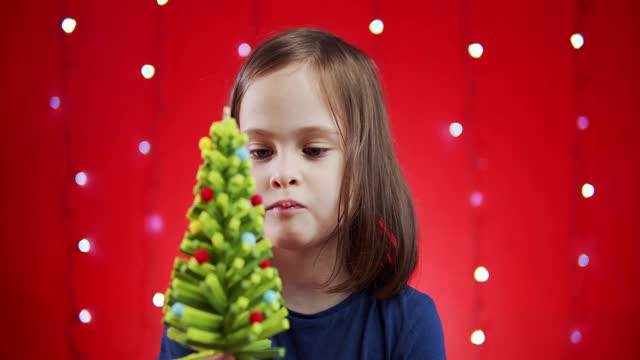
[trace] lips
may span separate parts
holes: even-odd
[[[283,199],[269,205],[266,209],[267,211],[275,208],[288,209],[300,208],[304,208],[305,206],[291,199]]]

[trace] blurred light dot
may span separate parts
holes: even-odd
[[[54,109],[58,109],[60,105],[60,99],[58,96],[54,96],[50,98],[50,103],[49,103],[51,108]]]
[[[165,298],[164,294],[160,293],[156,293],[153,297],[153,302],[154,306],[158,307],[162,307],[164,304]]]
[[[472,193],[470,197],[470,202],[473,207],[480,207],[483,203],[483,195],[481,192],[477,191],[476,191]]]
[[[593,196],[595,192],[595,190],[594,186],[588,183],[585,183],[582,187],[581,191],[584,198],[589,198]]]
[[[572,46],[576,49],[580,49],[584,44],[584,40],[583,36],[579,33],[575,33],[577,34],[573,34],[570,39]]]
[[[250,54],[251,50],[252,50],[250,45],[246,43],[242,43],[238,48],[238,54],[242,57],[246,57]]]
[[[65,18],[62,22],[61,26],[64,32],[68,34],[73,32],[77,24],[75,20],[71,18]]]
[[[146,225],[147,231],[151,232],[156,234],[161,232],[163,228],[163,223],[162,218],[158,215],[152,215],[147,218]]]
[[[578,259],[578,264],[580,267],[584,267],[588,266],[589,262],[589,256],[585,254],[581,254]]]
[[[458,138],[456,137],[460,136],[463,131],[463,128],[461,124],[456,122],[452,123],[451,123],[449,127],[449,131],[452,136]]]
[[[79,313],[79,318],[82,323],[88,323],[91,321],[92,317],[89,311],[84,309]]]
[[[589,121],[587,117],[585,116],[579,116],[577,121],[577,125],[580,130],[586,130],[589,126]]]
[[[472,333],[471,338],[471,342],[476,345],[482,345],[485,341],[485,335],[483,331],[481,330],[476,330]]]
[[[487,269],[485,267],[481,266],[479,266],[475,271],[474,273],[474,277],[476,281],[481,282],[485,282],[487,281],[489,277],[489,273]]]
[[[378,35],[382,33],[384,28],[384,26],[383,22],[379,19],[375,19],[369,24],[369,28],[370,32],[376,35]]]
[[[83,186],[87,184],[88,180],[88,179],[87,175],[83,172],[80,172],[75,175],[75,181],[79,186]]]
[[[161,6],[163,6],[167,4],[168,2],[168,0],[157,0],[157,4]]]
[[[578,330],[574,330],[571,334],[570,336],[570,340],[573,344],[577,344],[581,342],[582,339],[582,335],[580,331]]]
[[[471,57],[472,56],[474,58],[479,58],[482,56],[483,52],[483,47],[481,44],[477,43],[473,43],[468,46],[468,51]]]
[[[150,79],[154,77],[155,73],[155,69],[153,65],[146,64],[142,66],[141,71],[142,74],[145,79]]]
[[[149,153],[150,151],[150,143],[147,141],[141,141],[138,148],[139,150],[139,152],[145,155]]]
[[[81,252],[86,253],[88,253],[89,252],[91,248],[91,244],[89,240],[85,238],[78,242],[78,248]]]

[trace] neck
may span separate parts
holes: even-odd
[[[336,248],[334,243],[330,242],[324,249],[317,247],[293,250],[273,247],[274,255],[272,261],[274,265],[278,270],[283,286],[281,293],[288,309],[305,314],[314,314],[327,309],[339,303],[351,294],[349,292],[335,293],[328,293],[324,291],[321,285],[329,279],[332,272],[336,256]],[[348,277],[343,270],[337,277],[328,284],[330,287],[344,281]]]

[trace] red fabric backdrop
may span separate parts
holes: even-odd
[[[269,35],[291,27],[309,25],[332,31],[370,54],[380,67],[398,155],[418,206],[421,237],[420,266],[411,284],[434,297],[443,322],[449,359],[639,359],[639,268],[635,262],[639,248],[640,152],[638,148],[638,47],[640,5],[634,1],[363,1],[174,1],[161,8],[153,1],[24,1],[4,3],[0,18],[1,133],[2,185],[2,256],[3,293],[2,358],[93,359],[148,359],[157,356],[161,331],[161,309],[152,305],[152,294],[166,290],[173,259],[185,228],[199,157],[197,142],[220,115],[242,60],[236,49],[244,41],[254,48]],[[481,264],[491,272],[489,282],[476,283],[472,271]],[[63,34],[59,24],[67,16],[79,22],[73,34]],[[385,22],[383,34],[371,35],[367,24],[377,16]],[[472,59],[465,48],[476,41],[486,49],[481,59]],[[585,35],[585,47],[575,51],[568,40],[575,31]],[[586,200],[578,194],[584,181],[595,185],[595,196]],[[89,254],[79,253],[76,242],[87,236],[94,246]],[[146,225],[153,214],[163,221],[161,232],[149,232]],[[448,125],[456,120],[465,127],[459,139],[448,134]],[[139,73],[143,64],[154,64],[157,74],[147,81]],[[478,328],[487,334],[481,346],[470,343],[470,334]],[[85,170],[90,181],[83,188],[74,184],[74,173]],[[483,205],[474,209],[468,199],[475,190],[483,194]],[[78,322],[78,312],[86,307],[94,317],[88,325]],[[583,132],[576,129],[578,115],[587,115],[591,126]],[[576,266],[578,254],[587,253],[592,261],[585,269]],[[151,141],[151,152],[145,156],[136,150],[141,140]],[[575,345],[568,340],[573,329],[581,330],[583,340]],[[56,110],[48,106],[51,96],[61,96],[61,107]]]

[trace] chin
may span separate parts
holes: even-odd
[[[313,242],[313,240],[309,238],[307,234],[296,231],[281,229],[270,229],[269,227],[265,227],[265,237],[270,240],[275,248],[292,251],[300,250],[309,247]]]

